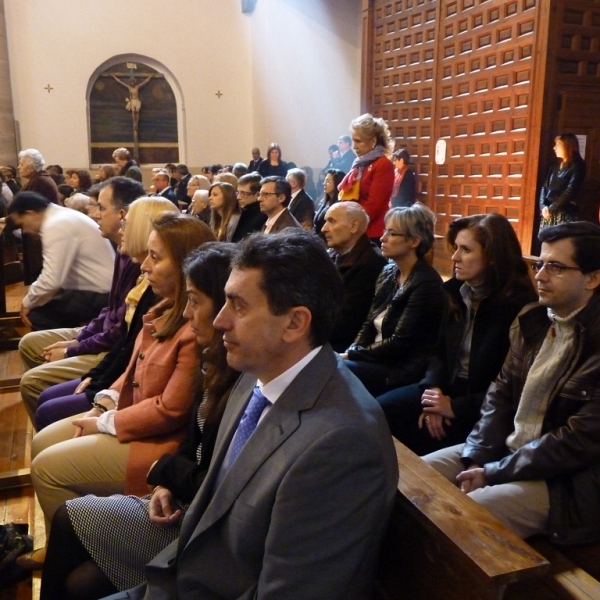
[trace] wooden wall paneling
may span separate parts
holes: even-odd
[[[530,105],[536,8],[536,0],[443,0],[440,35],[438,41],[439,78],[437,82],[438,104],[435,138],[446,140],[448,149],[446,163],[434,167],[435,210],[438,215],[438,234],[444,234],[449,223],[457,217],[489,212],[497,212],[507,217],[519,232],[523,219],[523,180],[527,147],[527,135],[530,125]]]
[[[439,0],[372,0],[369,10],[371,14],[373,35],[371,64],[373,69],[368,89],[367,108],[376,116],[384,118],[388,123],[397,148],[406,148],[410,154],[418,180],[417,192],[418,199],[432,206],[432,194],[429,184],[431,180],[434,151],[434,113],[436,69],[435,57],[437,29],[439,18]]]
[[[373,56],[374,48],[373,39],[374,35],[373,20],[373,11],[371,5],[372,0],[362,0],[362,41],[361,86],[361,114],[367,113],[370,109],[371,99],[371,90],[373,78],[373,68],[374,60]]]

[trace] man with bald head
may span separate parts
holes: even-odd
[[[329,341],[336,352],[344,352],[353,341],[366,318],[374,294],[376,281],[386,262],[377,246],[369,240],[366,234],[369,218],[363,208],[356,202],[349,201],[336,203],[330,207],[325,216],[325,223],[322,230],[329,248],[329,254],[334,261],[343,279],[344,289],[342,308],[337,318]]]

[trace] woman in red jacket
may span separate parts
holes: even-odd
[[[367,113],[352,121],[350,128],[352,136],[353,148],[357,155],[350,171],[339,185],[340,195],[340,201],[353,200],[362,205],[370,219],[367,236],[379,245],[384,229],[384,217],[388,209],[394,183],[394,166],[388,158],[393,150],[394,143],[386,122]]]

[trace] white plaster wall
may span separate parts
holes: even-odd
[[[110,0],[4,0],[15,117],[19,123],[21,148],[39,148],[48,162],[70,166],[87,166],[89,161],[86,92],[91,74],[112,56],[131,54],[147,56],[164,65],[178,82],[184,102],[180,109],[180,160],[191,166],[250,159],[250,150],[255,144],[264,149],[269,142],[278,141],[283,147],[284,157],[301,165],[321,166],[327,162],[327,146],[347,131],[348,122],[359,112],[360,84],[360,0],[258,0],[254,14],[242,14],[240,0],[128,0],[120,4]],[[54,88],[49,94],[44,88],[48,83]],[[224,94],[219,100],[215,94],[219,90]]]
[[[361,0],[258,0],[252,19],[252,49],[254,70],[253,85],[254,111],[254,141],[264,151],[270,142],[280,143],[284,160],[292,160],[299,166],[306,165],[322,167],[329,161],[327,146],[337,142],[339,136],[348,133],[349,122],[360,114],[361,28]]]

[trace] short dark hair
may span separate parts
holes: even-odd
[[[552,243],[564,239],[571,239],[574,249],[574,254],[573,259],[584,275],[594,271],[600,270],[600,227],[590,222],[580,221],[569,222],[547,227],[541,230],[538,235],[539,240],[544,243]]]
[[[339,148],[337,144],[333,144],[329,146],[328,151],[331,152],[339,151]]]
[[[279,195],[284,194],[286,199],[283,205],[287,207],[291,199],[291,187],[289,183],[285,178],[278,176],[270,176],[263,178],[260,182],[261,188],[265,183],[275,182],[275,193]]]
[[[8,215],[16,213],[20,216],[24,215],[27,211],[44,212],[48,207],[50,200],[35,192],[25,191],[16,194],[11,202],[8,206],[7,211]]]
[[[260,287],[266,296],[272,315],[283,315],[294,307],[301,306],[308,308],[312,317],[310,329],[310,337],[314,348],[327,342],[342,302],[343,284],[338,269],[330,258],[323,242],[316,234],[296,228],[288,228],[280,233],[269,235],[255,233],[240,242],[238,254],[234,257],[233,266],[236,270],[259,269],[262,274]]]
[[[143,185],[139,182],[126,176],[115,176],[98,185],[99,191],[107,187],[112,187],[112,204],[117,209],[122,209],[126,208],[135,200],[140,197],[145,195],[145,191]]]
[[[60,184],[57,186],[60,194],[66,197],[69,197],[74,191],[73,187],[67,184]]]
[[[348,135],[341,135],[339,138],[339,140],[341,140],[348,144],[351,144],[352,140],[350,136]]]
[[[408,165],[408,164],[410,160],[410,156],[407,150],[405,149],[401,149],[394,151],[392,155],[392,160],[404,160],[404,163]]]
[[[178,164],[176,167],[176,171],[180,174],[184,175],[188,175],[190,172],[188,168],[185,164]]]
[[[249,185],[252,192],[256,193],[260,192],[262,176],[257,172],[251,172],[241,176],[238,180],[238,187],[241,185]]]

